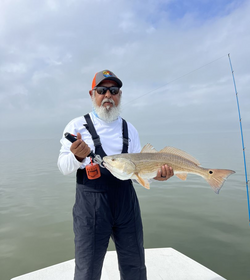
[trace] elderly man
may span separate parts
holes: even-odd
[[[77,136],[77,140],[72,145],[64,136],[61,140],[62,145],[58,161],[58,168],[65,175],[76,171],[76,198],[73,210],[73,216],[75,239],[75,280],[100,280],[103,262],[110,238],[111,236],[116,246],[121,280],[146,280],[146,270],[144,256],[142,224],[138,200],[131,180],[122,181],[116,178],[105,168],[100,168],[101,176],[95,179],[89,179],[85,168],[90,162],[89,154],[91,150],[101,156],[123,153],[140,153],[141,147],[138,132],[131,124],[120,117],[120,107],[122,82],[115,74],[108,70],[104,70],[95,74],[92,84],[92,88],[89,92],[93,103],[93,111],[83,117],[79,117],[71,121],[66,127],[64,131]],[[163,166],[155,179],[161,181],[169,179],[173,174],[173,170],[167,166]]]

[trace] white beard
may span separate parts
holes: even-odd
[[[110,98],[111,99],[106,98],[103,100],[100,107],[96,104],[95,95],[95,93],[94,93],[92,98],[93,104],[94,109],[99,118],[107,122],[112,122],[118,118],[120,114],[120,111],[121,97],[120,98],[119,103],[116,107],[114,101]],[[102,105],[106,102],[109,102],[113,104],[113,106],[104,106]]]

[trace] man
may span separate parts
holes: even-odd
[[[74,119],[67,125],[64,131],[77,136],[77,140],[72,145],[64,136],[61,140],[62,145],[58,161],[58,166],[61,172],[65,175],[73,172],[77,172],[76,185],[76,199],[73,211],[75,242],[75,280],[99,280],[101,276],[101,271],[105,254],[107,249],[110,237],[112,237],[116,247],[118,258],[121,280],[146,280],[146,272],[143,243],[143,234],[139,203],[133,186],[130,179],[123,181],[116,178],[105,168],[100,168],[101,177],[94,179],[89,179],[86,172],[86,167],[90,162],[89,154],[91,150],[102,156],[123,153],[140,153],[141,147],[138,132],[130,123],[124,121],[120,116],[120,107],[122,82],[115,74],[108,70],[104,70],[95,74],[92,84],[92,88],[89,92],[93,105],[93,111],[88,115]],[[163,166],[154,179],[161,181],[169,179],[173,174],[173,170],[167,166]]]

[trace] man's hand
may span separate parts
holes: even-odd
[[[75,156],[77,160],[81,162],[89,155],[91,151],[89,147],[81,138],[81,134],[79,133],[77,133],[77,141],[76,141],[72,144],[70,149],[71,151]]]
[[[172,167],[168,167],[167,165],[163,165],[159,171],[158,169],[157,175],[154,179],[160,181],[165,181],[172,177],[174,174]]]

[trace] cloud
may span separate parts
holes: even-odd
[[[182,1],[134,1],[117,1],[103,0],[84,1],[76,0],[60,1],[55,0],[36,2],[29,0],[0,2],[0,61],[0,104],[1,130],[7,132],[14,129],[36,132],[36,137],[41,137],[46,129],[52,131],[51,135],[57,137],[58,131],[62,131],[68,121],[91,110],[91,102],[88,94],[94,74],[102,69],[111,69],[123,80],[123,116],[137,126],[140,133],[144,133],[146,128],[153,127],[152,132],[157,133],[163,125],[168,126],[170,132],[208,130],[235,129],[238,124],[235,97],[227,54],[231,52],[245,126],[249,127],[250,121],[248,111],[249,105],[248,88],[250,75],[248,59],[250,42],[249,20],[250,4],[246,1],[216,1],[208,5],[208,1],[192,1],[187,5]]]

